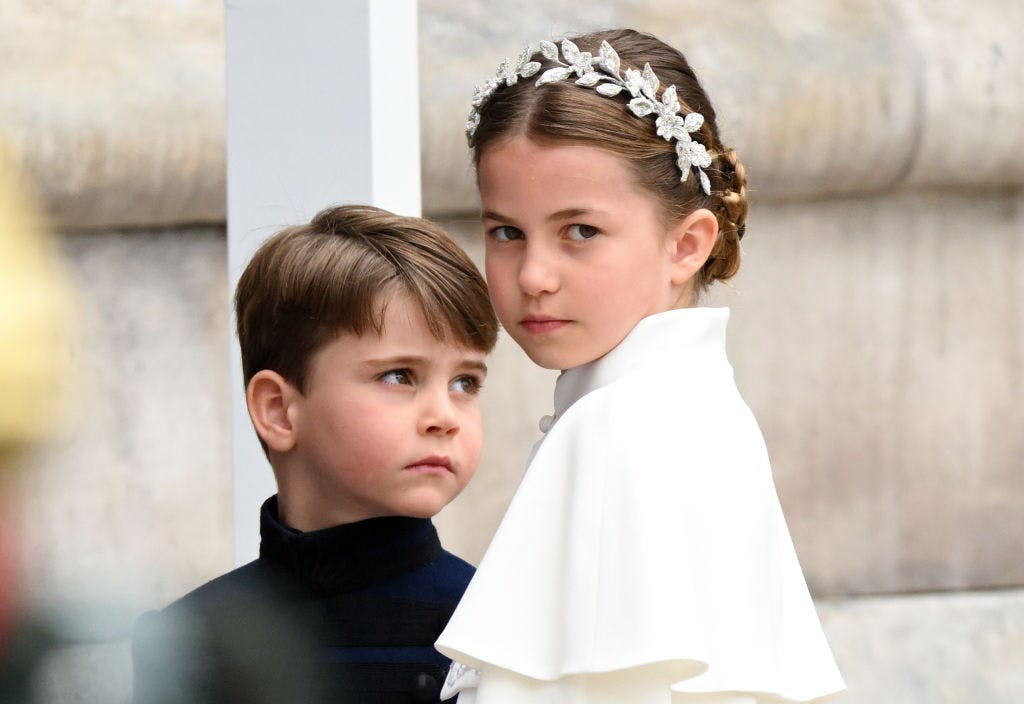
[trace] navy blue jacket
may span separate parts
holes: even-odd
[[[276,496],[262,505],[260,558],[207,583],[160,611],[144,614],[137,623],[133,641],[135,704],[226,703],[356,702],[362,704],[396,704],[410,702],[437,702],[449,661],[432,648],[472,577],[473,566],[443,550],[430,520],[400,517],[376,518],[308,533],[293,530],[278,521]]]

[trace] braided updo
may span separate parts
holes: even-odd
[[[651,35],[627,29],[596,32],[571,38],[581,50],[597,54],[602,41],[607,41],[619,55],[623,67],[641,68],[648,62],[664,88],[675,84],[682,113],[699,112],[706,119],[694,139],[704,145],[713,162],[704,170],[710,180],[711,194],[705,195],[693,173],[681,183],[674,144],[657,135],[653,120],[634,116],[622,98],[606,98],[592,89],[577,86],[571,81],[559,81],[536,87],[533,79],[521,80],[511,86],[501,85],[479,109],[480,121],[469,141],[476,166],[489,144],[514,136],[525,136],[538,142],[569,142],[597,146],[625,158],[638,182],[661,206],[667,223],[677,222],[701,207],[715,213],[720,232],[709,257],[701,269],[698,283],[702,288],[735,275],[740,265],[740,240],[744,235],[747,206],[745,170],[735,151],[723,145],[719,137],[715,111],[684,55]],[[537,53],[530,60],[542,63],[540,73],[556,65]]]

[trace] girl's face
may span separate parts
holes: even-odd
[[[690,284],[679,281],[679,251],[677,242],[661,219],[657,202],[635,184],[625,160],[603,149],[568,143],[543,146],[520,135],[489,146],[481,156],[478,172],[486,239],[486,272],[492,300],[501,324],[534,362],[546,368],[563,370],[595,360],[613,349],[643,317],[686,305]]]

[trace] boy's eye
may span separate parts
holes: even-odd
[[[482,381],[478,378],[471,375],[459,376],[451,382],[451,389],[459,393],[474,394],[478,393],[482,387]]]
[[[409,369],[397,369],[393,370],[390,370],[380,375],[379,380],[387,384],[393,384],[406,385],[411,384],[411,375]]]
[[[598,229],[593,226],[582,224],[573,224],[568,227],[567,232],[569,239],[576,241],[584,241],[594,237],[598,234]]]
[[[490,230],[490,234],[495,240],[503,242],[508,241],[523,239],[524,236],[522,231],[517,228],[509,226],[499,226]]]

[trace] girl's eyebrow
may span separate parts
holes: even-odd
[[[547,216],[547,221],[552,221],[569,219],[586,215],[590,215],[601,211],[590,208],[580,207],[573,207],[560,210]],[[491,210],[484,210],[481,214],[481,219],[488,219],[503,222],[513,222],[514,219]]]
[[[547,218],[548,221],[564,220],[592,214],[596,212],[593,208],[574,207],[572,208],[566,208],[551,214]]]
[[[488,219],[497,221],[508,222],[512,220],[512,219],[495,211],[489,210],[483,210],[481,214],[481,219],[484,220]]]

